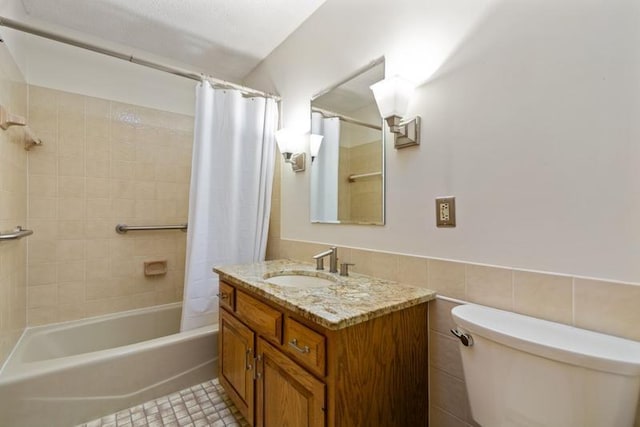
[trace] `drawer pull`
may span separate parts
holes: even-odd
[[[289,345],[299,352],[302,353],[310,353],[310,349],[309,346],[306,345],[303,347],[298,346],[298,342],[296,338],[295,338],[290,341],[289,340]]]
[[[217,297],[221,299],[221,300],[225,300],[229,298],[229,294],[225,292],[221,292],[217,294]]]

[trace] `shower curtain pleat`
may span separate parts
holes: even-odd
[[[264,260],[267,240],[275,157],[275,132],[277,124],[277,106],[275,100],[258,97],[245,99],[239,91],[213,88],[206,80],[197,86],[196,99],[196,111],[191,180],[185,275],[184,300],[181,327],[182,331],[188,330],[216,322],[218,313],[218,276],[211,270],[216,265],[248,263]]]
[[[311,222],[338,222],[338,200],[340,133],[340,121],[338,117],[324,118],[321,113],[313,112],[312,117],[312,132],[324,136],[319,152],[311,167],[311,208]]]

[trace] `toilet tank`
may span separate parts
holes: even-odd
[[[485,427],[633,427],[640,387],[640,343],[628,340],[505,311],[470,304],[453,307],[452,314],[458,333],[466,334],[459,345],[473,420]],[[468,346],[463,345],[468,335],[471,339]]]

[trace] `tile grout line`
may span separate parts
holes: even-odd
[[[179,426],[192,427],[245,427],[249,425],[242,417],[216,378],[212,380],[133,406],[79,425],[78,427],[145,427]]]

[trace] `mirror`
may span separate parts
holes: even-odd
[[[312,223],[327,223],[384,225],[384,139],[383,124],[373,94],[368,87],[384,78],[384,57],[361,69],[347,78],[314,96],[311,101],[311,134],[322,135],[323,139],[318,154],[311,164],[310,212]]]

